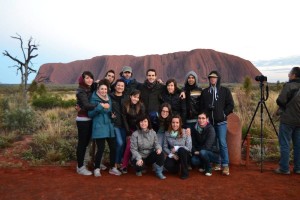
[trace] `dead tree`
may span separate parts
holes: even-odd
[[[16,39],[20,41],[20,45],[22,52],[24,61],[22,61],[16,57],[11,56],[6,49],[3,53],[3,55],[8,57],[17,63],[17,64],[12,67],[17,67],[17,74],[20,70],[21,76],[21,83],[23,102],[26,107],[27,105],[27,96],[28,84],[28,80],[29,74],[34,73],[37,71],[32,68],[33,65],[31,61],[34,58],[38,56],[38,54],[33,55],[33,51],[38,50],[38,45],[37,45],[32,41],[33,39],[31,36],[29,40],[28,39],[27,48],[23,46],[23,40],[19,34],[15,34],[18,36],[11,36],[11,38]]]

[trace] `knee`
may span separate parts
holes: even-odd
[[[194,155],[193,157],[192,155],[191,162],[193,166],[199,166],[200,165],[200,161],[199,157]]]

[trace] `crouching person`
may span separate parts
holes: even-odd
[[[132,134],[130,142],[131,142],[130,147],[132,155],[132,159],[136,169],[136,176],[142,176],[142,171],[146,165],[150,165],[154,163],[156,175],[159,179],[163,179],[167,178],[163,174],[164,155],[162,152],[162,148],[158,142],[156,133],[151,127],[150,118],[146,115],[142,115],[137,117],[137,125],[138,129]]]
[[[211,176],[212,174],[212,163],[220,164],[220,157],[218,151],[216,140],[216,134],[214,128],[209,122],[208,117],[206,113],[202,112],[198,116],[197,122],[195,126],[194,132],[192,132],[192,145],[193,143],[192,151],[193,155],[192,158],[192,164],[195,166],[199,166],[199,171],[201,172],[205,172],[206,177],[207,176]]]

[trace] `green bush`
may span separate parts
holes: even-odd
[[[64,100],[58,95],[41,95],[43,96],[35,97],[34,97],[32,101],[32,105],[37,108],[50,109],[50,108],[61,107],[66,108],[71,107],[76,105],[76,100]]]
[[[0,137],[0,149],[10,147],[14,141],[15,141],[17,137],[16,134],[12,133],[8,134],[1,134]]]

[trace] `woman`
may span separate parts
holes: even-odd
[[[94,164],[95,168],[94,172],[94,176],[97,177],[101,176],[100,169],[100,161],[101,161],[105,146],[105,139],[109,145],[110,155],[110,162],[111,168],[109,171],[110,174],[117,175],[121,175],[121,173],[115,166],[115,137],[113,125],[111,121],[111,114],[112,106],[111,100],[107,93],[109,89],[109,84],[107,80],[103,78],[98,84],[97,90],[92,95],[90,102],[97,105],[94,110],[88,112],[89,116],[93,118],[92,138],[94,139],[97,146],[97,151]]]
[[[121,169],[122,173],[127,173],[127,169],[130,157],[130,137],[133,131],[137,130],[136,124],[136,120],[139,115],[141,115],[145,114],[145,109],[144,105],[140,100],[140,91],[138,90],[133,90],[130,94],[129,99],[126,100],[122,108],[122,112],[123,120],[126,132],[127,139],[126,142],[126,147],[123,158],[122,167]]]
[[[181,179],[185,179],[189,177],[188,168],[188,158],[191,151],[192,145],[192,143],[190,135],[186,134],[186,133],[185,129],[182,129],[182,121],[180,115],[176,115],[172,117],[172,119],[171,124],[168,130],[165,134],[164,147],[164,152],[168,155],[165,162],[165,167],[169,172],[174,173],[178,173],[180,167],[181,173],[180,177]]]
[[[94,89],[94,79],[93,74],[89,71],[84,71],[80,77],[79,80],[79,86],[76,91],[77,105],[78,115],[77,113],[76,121],[78,132],[78,143],[76,152],[77,160],[77,173],[81,175],[92,175],[92,172],[88,170],[84,164],[84,158],[86,151],[88,145],[90,141],[92,130],[92,119],[88,116],[88,112],[89,110],[93,110],[96,106],[96,104],[91,103],[90,104],[89,99]]]
[[[124,93],[125,83],[122,79],[118,79],[114,85],[114,92],[110,94],[110,95],[112,102],[112,120],[114,125],[114,129],[116,138],[116,158],[115,162],[118,169],[119,168],[121,167],[121,161],[123,156],[126,140],[126,131],[124,125],[124,123],[122,117],[122,106],[124,98],[123,91]]]
[[[181,116],[184,125],[185,127],[186,117],[186,100],[180,97],[181,93],[181,92],[177,86],[177,83],[175,79],[168,79],[166,83],[166,88],[164,92],[162,93],[161,97],[163,102],[169,103],[171,106],[173,114],[175,115],[177,114]]]
[[[157,141],[157,137],[155,131],[151,127],[150,118],[146,115],[142,115],[138,117],[137,122],[138,130],[132,133],[131,140],[131,145],[130,145],[132,156],[132,162],[135,166],[136,170],[136,176],[142,176],[142,171],[145,165],[150,164],[154,164],[157,177],[160,179],[164,179],[166,178],[163,174],[164,155],[162,152],[162,148]]]
[[[172,114],[171,105],[168,103],[162,103],[159,109],[159,118],[158,116],[159,122],[159,126],[158,130],[154,130],[157,132],[157,136],[159,144],[163,147],[163,145],[165,133],[168,129],[170,124],[171,124]]]

